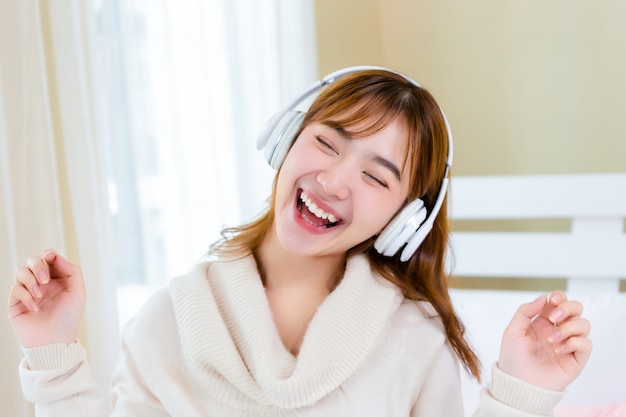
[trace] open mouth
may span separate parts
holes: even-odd
[[[297,207],[303,219],[312,225],[317,227],[330,228],[341,224],[342,220],[337,218],[333,214],[326,212],[315,204],[308,196],[304,190],[298,190],[300,191],[297,203]]]

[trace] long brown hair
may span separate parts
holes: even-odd
[[[445,174],[447,157],[449,151],[447,132],[444,118],[436,101],[426,89],[416,86],[400,75],[385,70],[364,70],[342,77],[324,89],[313,102],[306,114],[300,131],[310,123],[318,121],[331,121],[355,138],[367,136],[383,129],[397,118],[406,124],[409,142],[404,169],[410,169],[410,185],[407,202],[420,198],[430,212],[435,202]],[[350,249],[347,256],[365,253],[373,270],[397,286],[407,299],[427,301],[432,304],[441,319],[448,341],[469,373],[480,379],[480,362],[464,337],[464,327],[454,310],[449,294],[449,276],[445,270],[445,256],[449,248],[449,224],[445,200],[431,230],[414,255],[406,262],[400,262],[399,254],[392,257],[382,256],[374,248],[375,236]],[[274,221],[274,192],[271,194],[268,210],[257,219],[241,226],[227,228],[222,231],[223,239],[212,246],[212,251],[234,255],[244,255],[255,251],[260,245]],[[357,126],[361,127],[358,131],[353,129]]]

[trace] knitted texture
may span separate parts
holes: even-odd
[[[201,264],[184,280],[173,280],[170,290],[179,328],[185,360],[200,384],[219,401],[234,408],[258,410],[273,407],[289,409],[312,405],[337,388],[351,376],[376,347],[386,325],[402,301],[401,293],[384,279],[374,276],[365,257],[359,256],[351,258],[348,262],[343,280],[321,305],[309,325],[298,356],[292,355],[283,345],[274,324],[265,292],[253,256],[243,260],[214,262]]]

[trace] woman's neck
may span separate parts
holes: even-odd
[[[288,251],[269,236],[254,253],[261,277],[266,288],[287,287],[295,286],[300,287],[317,288],[317,290],[326,290],[329,294],[339,283],[344,274],[346,260],[345,256],[302,256]]]
[[[292,253],[286,249],[273,237],[269,235],[254,253],[258,269],[265,288],[269,306],[279,335],[284,346],[292,354],[297,356],[304,339],[309,324],[319,307],[340,282],[345,270],[345,256],[327,257],[304,256]]]

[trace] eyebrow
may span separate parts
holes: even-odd
[[[376,155],[373,159],[377,163],[381,165],[391,171],[398,181],[399,182],[401,182],[401,174],[399,168],[392,162],[380,156]]]
[[[401,183],[401,174],[400,170],[396,164],[389,160],[379,155],[374,155],[373,161],[389,170],[395,177]],[[339,135],[348,140],[353,140],[354,138],[344,129],[337,124],[331,121],[328,121],[323,124],[331,128],[336,131]]]

